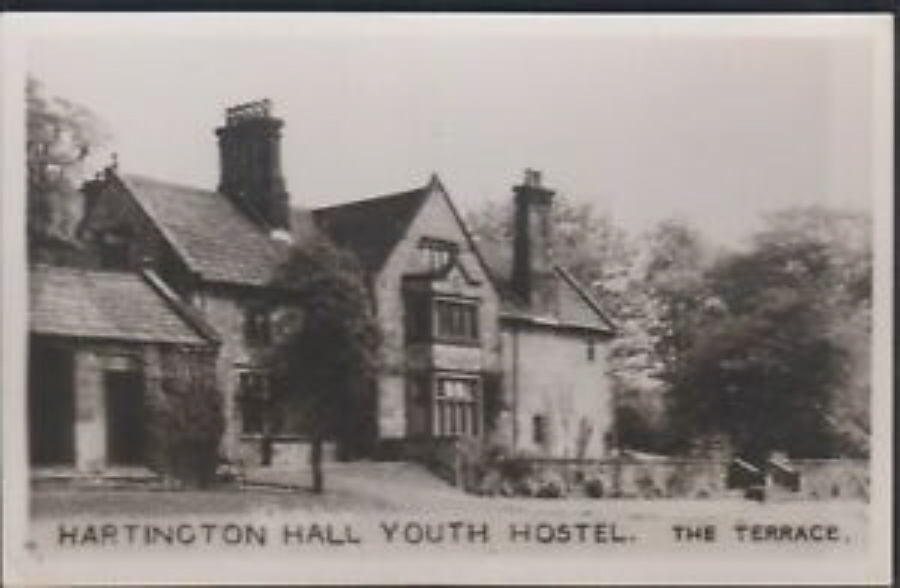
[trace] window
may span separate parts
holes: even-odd
[[[268,377],[264,372],[252,371],[244,371],[239,374],[239,398],[241,413],[241,432],[248,435],[261,434],[267,431],[267,417],[269,400]]]
[[[478,307],[475,302],[438,299],[434,301],[435,328],[435,336],[439,339],[461,341],[477,342],[479,338]]]
[[[406,337],[409,342],[417,342],[437,340],[444,342],[477,344],[479,340],[479,306],[477,300],[461,299],[434,298],[428,293],[407,292],[405,298],[405,321]]]
[[[595,343],[593,340],[589,340],[587,344],[587,361],[594,362],[596,358],[596,352]]]
[[[544,445],[547,441],[547,419],[545,415],[539,414],[534,414],[532,420],[532,434],[533,442],[538,445]]]
[[[130,258],[130,236],[126,230],[122,229],[117,229],[104,232],[100,236],[99,245],[100,263],[103,268],[112,269],[122,269],[129,266]]]
[[[465,435],[476,436],[480,434],[480,414],[478,398],[479,381],[477,377],[439,376],[435,393],[432,431],[435,436],[446,437],[461,436]]]
[[[270,344],[272,339],[271,318],[270,313],[268,309],[258,308],[252,308],[246,312],[244,329],[246,341],[251,344],[264,345]]]
[[[457,252],[458,248],[456,244],[452,242],[428,237],[423,237],[420,241],[419,246],[423,253],[425,258],[425,262],[430,272],[437,272],[443,270],[451,263]]]

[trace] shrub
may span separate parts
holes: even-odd
[[[538,481],[536,490],[534,496],[541,498],[558,498],[563,497],[566,493],[566,486],[564,481],[560,475],[554,472],[544,472]]]
[[[636,484],[640,498],[658,498],[664,494],[657,485],[652,475],[649,471],[643,471],[638,474]]]
[[[534,474],[534,466],[532,462],[527,459],[512,458],[502,460],[499,464],[501,472],[504,477],[516,482],[529,478]]]
[[[604,485],[602,481],[599,477],[592,477],[584,482],[584,490],[586,495],[591,498],[602,498],[604,494]]]
[[[205,487],[214,482],[219,461],[219,444],[224,428],[224,421],[220,391],[216,388],[211,356],[200,354],[182,354],[176,353],[163,357],[163,375],[158,388],[159,393],[148,395],[149,430],[148,434],[150,463],[156,469],[190,487]]]

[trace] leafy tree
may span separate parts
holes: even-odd
[[[644,264],[640,267],[636,288],[642,290],[649,299],[644,308],[646,327],[652,338],[658,376],[669,385],[677,373],[686,351],[698,334],[697,325],[711,312],[715,312],[718,302],[712,292],[708,291],[704,279],[713,255],[698,230],[680,221],[670,219],[660,223],[648,236]]]
[[[293,427],[302,427],[311,437],[311,464],[313,475],[313,491],[323,492],[322,451],[325,439],[333,437],[338,441],[341,451],[348,453],[363,451],[374,437],[374,382],[379,365],[380,333],[372,311],[371,301],[357,261],[351,254],[338,249],[323,238],[316,238],[293,248],[278,273],[274,286],[289,292],[302,308],[302,312],[281,322],[270,360],[273,374],[273,405],[282,407]]]
[[[671,449],[672,433],[667,413],[672,383],[682,364],[687,348],[698,331],[695,327],[702,318],[715,311],[715,301],[705,289],[704,273],[712,258],[711,250],[697,230],[681,221],[670,218],[661,222],[636,242],[634,247],[637,252],[630,268],[617,318],[619,333],[611,345],[611,372],[617,396],[616,429],[620,446],[662,453]]]
[[[29,76],[26,87],[26,150],[28,207],[27,219],[29,254],[33,260],[52,261],[62,252],[70,249],[74,238],[75,228],[81,217],[82,199],[79,187],[86,177],[89,154],[109,140],[109,134],[101,120],[88,109],[64,99],[50,96],[42,84]]]
[[[666,395],[678,356],[702,298],[698,295],[710,257],[709,249],[696,230],[678,221],[665,221],[641,239],[631,238],[612,218],[589,203],[575,204],[563,197],[557,197],[553,207],[554,258],[591,289],[616,324],[617,334],[610,344],[609,361],[616,405],[615,436],[617,445],[652,451],[662,451],[668,446],[665,431]],[[466,219],[481,245],[487,245],[491,252],[506,252],[506,257],[494,255],[494,262],[510,266],[513,234],[512,204],[491,202]]]
[[[802,457],[819,457],[864,451],[858,440],[854,441],[839,429],[853,418],[867,423],[867,415],[851,415],[848,406],[868,407],[867,389],[864,402],[845,402],[850,389],[856,396],[865,384],[854,384],[854,373],[868,372],[867,328],[869,275],[867,227],[863,217],[817,208],[784,211],[769,217],[767,227],[756,236],[751,249],[724,258],[706,275],[706,285],[722,308],[714,320],[701,320],[695,327],[697,334],[689,343],[684,361],[673,377],[673,417],[685,437],[715,433],[726,433],[740,453],[757,460],[778,449]]]
[[[219,461],[219,445],[225,426],[220,392],[216,384],[214,356],[201,353],[185,353],[169,349],[161,354],[160,385],[158,394],[148,396],[148,459],[155,468],[172,476],[188,486],[206,487],[213,482]]]

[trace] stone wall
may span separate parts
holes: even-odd
[[[668,499],[716,499],[745,497],[741,488],[728,488],[729,461],[690,459],[666,459],[644,462],[612,459],[600,460],[521,459],[513,458],[483,469],[459,466],[458,473],[476,475],[456,482],[473,492],[490,495],[557,496],[585,496],[597,498]],[[869,484],[869,464],[866,460],[826,459],[820,460],[794,460],[789,463],[800,475],[800,488],[796,492],[775,483],[770,475],[767,479],[764,498],[770,500],[846,500],[868,500]]]
[[[791,462],[792,466],[799,472],[801,481],[799,495],[809,498],[818,499],[839,499],[843,498],[868,499],[870,479],[869,461],[863,460],[826,460],[800,460]]]
[[[417,374],[432,372],[437,369],[456,370],[472,373],[496,373],[500,370],[499,303],[496,291],[443,195],[436,191],[429,196],[407,230],[405,238],[396,247],[373,283],[376,302],[376,315],[383,335],[382,352],[385,370],[379,381],[378,414],[379,435],[381,439],[403,439],[415,433],[415,417],[411,426],[407,405],[411,398],[410,378]],[[418,244],[422,236],[456,243],[460,247],[459,260],[476,283],[468,283],[456,270],[439,283],[432,283],[430,287],[447,294],[458,294],[479,299],[480,346],[466,346],[436,344],[407,346],[405,324],[404,276],[422,271],[423,254]]]
[[[101,474],[107,467],[107,430],[106,395],[104,376],[105,372],[126,370],[139,372],[143,375],[144,383],[143,395],[159,395],[159,381],[156,376],[159,368],[159,356],[155,347],[146,345],[94,342],[90,343],[71,344],[73,355],[73,387],[75,410],[74,445],[75,449],[75,467],[80,473]],[[139,395],[135,401],[144,401]]]
[[[218,333],[222,342],[216,365],[216,375],[219,389],[223,395],[223,407],[225,418],[225,431],[222,442],[222,454],[227,460],[246,465],[260,465],[260,442],[257,436],[243,436],[241,408],[238,396],[240,391],[240,375],[242,371],[264,369],[263,355],[265,351],[263,347],[250,344],[246,339],[244,328],[247,309],[249,305],[265,300],[266,293],[257,289],[218,286],[207,288],[197,296],[197,304],[207,321]],[[280,314],[288,312],[289,306],[283,305],[273,310],[272,328],[277,328]],[[282,445],[289,442],[283,440]]]
[[[606,438],[613,420],[612,392],[607,372],[607,346],[600,340],[581,333],[547,328],[539,328],[503,322],[503,361],[507,402],[514,414],[514,452],[533,456],[561,458],[602,458],[607,452]],[[593,344],[593,359],[588,353]]]
[[[404,444],[398,445],[398,457],[405,460],[416,462],[424,466],[435,475],[453,485],[463,485],[465,481],[465,474],[463,470],[465,466],[465,460],[459,451],[458,440],[451,438],[417,437],[405,440]]]

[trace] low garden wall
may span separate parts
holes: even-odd
[[[868,500],[869,496],[870,472],[868,460],[799,460],[791,463],[799,473],[801,481],[799,494],[806,498],[819,499],[837,499],[848,498]]]
[[[464,480],[463,468],[465,459],[459,449],[459,440],[447,438],[422,438],[407,439],[391,451],[391,456],[419,463],[423,465],[438,477],[454,485],[461,485]]]
[[[573,496],[629,498],[705,498],[725,495],[728,463],[708,460],[669,460],[649,463],[610,459],[605,460],[521,459],[514,458],[501,461],[487,470],[480,480],[470,475],[464,484],[469,490],[481,494],[491,494],[550,497]]]
[[[471,493],[482,495],[525,496],[550,498],[565,497],[665,499],[715,499],[744,497],[746,488],[729,485],[729,471],[734,462],[726,459],[679,458],[660,456],[641,457],[625,456],[594,460],[560,459],[514,456],[492,453],[473,440],[435,439],[424,438],[416,440],[406,440],[398,457],[421,463],[439,477]],[[865,460],[841,459],[799,459],[786,462],[789,470],[799,478],[798,486],[788,486],[783,481],[783,470],[774,465],[764,466],[760,473],[764,488],[764,499],[773,500],[815,499],[822,500],[869,500],[869,462]]]
[[[625,459],[580,460],[508,458],[488,464],[461,463],[457,467],[457,484],[474,493],[485,495],[552,497],[579,496],[596,498],[687,499],[716,499],[744,497],[744,489],[728,487],[730,462],[726,460],[665,458],[651,461],[640,461]],[[765,489],[766,499],[840,499],[867,500],[869,492],[869,466],[866,460],[833,459],[829,460],[793,460],[789,465],[799,474],[800,484],[796,490],[781,485],[770,475],[766,476]]]

